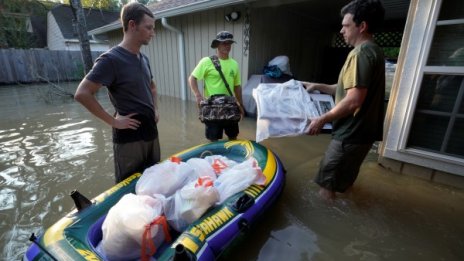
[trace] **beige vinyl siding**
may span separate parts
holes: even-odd
[[[225,14],[232,11],[231,7],[196,13],[178,17],[167,18],[168,24],[182,31],[184,36],[185,48],[186,77],[188,77],[198,62],[201,58],[215,53],[215,50],[210,47],[211,42],[215,37],[218,31],[227,30],[234,34],[234,38],[238,42],[232,47],[231,55],[239,64],[241,72],[243,85],[248,77],[248,57],[243,56],[243,18],[236,22],[232,23],[226,22],[224,18]],[[154,78],[157,85],[159,94],[169,96],[180,98],[182,96],[179,59],[178,34],[168,30],[162,26],[161,20],[156,20],[155,36],[148,46],[143,47],[142,52],[149,56],[151,66]],[[189,100],[193,100],[192,94],[187,83],[187,79],[184,79],[187,87],[186,93]],[[200,89],[203,88],[202,82],[200,82]],[[115,44],[114,38],[111,43]],[[112,38],[117,37],[115,33]],[[241,10],[235,8],[232,10]]]
[[[233,6],[167,18],[168,24],[182,31],[184,36],[185,46],[186,79],[201,58],[215,53],[214,49],[210,48],[211,43],[218,31],[226,30],[232,32],[237,43],[233,45],[231,56],[239,63],[243,87],[248,79],[252,74],[262,74],[263,68],[274,57],[280,55],[289,55],[291,71],[301,80],[315,80],[314,77],[321,74],[324,53],[331,44],[334,31],[325,24],[317,24],[298,14],[280,8],[270,7],[250,8],[249,50],[245,53],[244,33],[246,10],[245,6]],[[160,18],[156,22],[156,35],[148,46],[143,47],[142,51],[149,56],[151,67],[159,94],[181,98],[182,93],[180,75],[178,39],[177,34],[168,30],[162,26]],[[122,28],[109,33],[111,45],[117,45],[122,38]],[[224,16],[232,11],[241,11],[241,18],[235,22],[226,22]],[[186,93],[189,101],[194,99],[185,78],[187,88]],[[199,88],[204,88],[201,81]]]

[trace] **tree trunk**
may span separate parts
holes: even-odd
[[[82,58],[84,63],[85,75],[92,69],[93,63],[91,54],[90,45],[87,32],[87,28],[84,13],[81,2],[81,0],[70,0],[71,6],[74,16],[73,24],[76,31],[79,37],[80,43],[81,41],[80,47],[82,54]]]

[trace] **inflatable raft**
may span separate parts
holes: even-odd
[[[172,155],[184,161],[193,158],[201,158],[207,155],[221,155],[238,162],[242,162],[252,156],[257,160],[258,164],[266,178],[265,185],[252,185],[246,189],[230,197],[220,205],[214,206],[207,211],[197,220],[176,236],[170,244],[166,243],[156,251],[155,260],[215,260],[240,233],[255,223],[260,216],[274,203],[283,190],[285,178],[284,168],[278,157],[271,151],[263,146],[252,141],[244,140],[217,142],[200,145]],[[97,250],[97,246],[102,239],[102,225],[109,210],[114,205],[125,195],[129,193],[134,193],[136,184],[141,174],[136,173],[125,180],[117,184],[90,201],[76,192],[71,194],[76,204],[76,208],[45,231],[41,236],[36,238],[33,233],[30,239],[33,243],[25,253],[24,260],[105,260]]]

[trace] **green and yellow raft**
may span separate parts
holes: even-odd
[[[204,215],[176,237],[173,242],[160,247],[154,257],[158,260],[215,260],[222,251],[246,228],[253,224],[276,200],[282,191],[285,183],[285,173],[282,163],[274,153],[265,147],[253,141],[243,140],[224,142],[217,142],[200,145],[173,155],[185,161],[191,158],[200,158],[205,155],[221,155],[235,161],[241,162],[252,156],[256,159],[266,178],[265,186],[252,185],[246,189],[230,197],[220,205],[210,208]],[[102,238],[102,232],[101,227],[108,211],[114,205],[126,194],[135,192],[135,186],[141,174],[136,173],[99,195],[91,201],[87,200],[88,206],[79,210],[76,208],[49,228],[38,238],[31,236],[33,243],[28,249],[24,257],[25,260],[104,260],[100,253],[95,249]],[[79,198],[75,197],[76,205],[79,209]]]

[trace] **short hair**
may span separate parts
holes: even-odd
[[[145,14],[151,17],[151,18],[155,18],[152,12],[144,5],[140,3],[136,2],[132,2],[123,6],[121,10],[121,14],[120,18],[123,26],[123,30],[127,32],[129,20],[130,21],[131,20],[135,21],[136,25],[140,24]]]
[[[344,6],[341,10],[341,16],[343,17],[347,14],[353,14],[353,20],[358,27],[363,21],[367,23],[368,27],[367,28],[368,33],[374,33],[378,31],[382,25],[384,20],[385,10],[379,0],[355,0]]]

